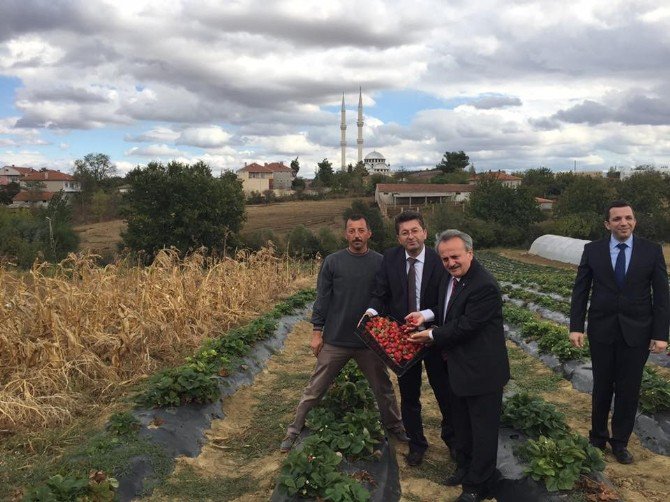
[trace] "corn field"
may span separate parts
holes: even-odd
[[[162,367],[178,364],[200,344],[204,337],[220,336],[230,327],[245,321],[260,313],[276,300],[310,284],[316,272],[288,259],[276,257],[271,250],[266,249],[254,254],[240,253],[234,258],[212,259],[196,253],[182,260],[173,252],[163,250],[149,267],[130,266],[122,262],[102,268],[96,265],[94,256],[71,256],[56,266],[44,264],[34,266],[29,274],[20,275],[0,266],[0,431],[13,431],[65,423],[90,405],[108,402],[142,378]]]

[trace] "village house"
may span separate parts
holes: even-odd
[[[36,172],[36,170],[32,168],[28,167],[20,167],[12,165],[10,166],[4,166],[0,171],[0,185],[7,185],[13,182],[20,182],[21,177],[27,175],[27,174]]]
[[[245,164],[245,166],[237,171],[237,176],[243,183],[243,190],[246,196],[254,192],[263,193],[268,190],[273,190],[277,196],[285,195],[291,193],[291,188],[294,177],[295,177],[292,169],[281,162],[269,163],[262,165],[255,163]]]
[[[24,172],[18,180],[21,186],[21,190],[12,200],[12,204],[8,207],[26,207],[43,206],[47,205],[56,192],[62,191],[68,196],[81,191],[80,183],[73,176],[57,170],[43,169],[38,171],[30,168],[22,168],[32,170]]]

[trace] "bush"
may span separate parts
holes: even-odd
[[[330,228],[323,227],[319,229],[318,238],[321,256],[326,256],[341,249],[346,245],[344,239],[336,235]]]
[[[270,229],[261,229],[241,236],[240,239],[241,246],[252,251],[258,251],[264,247],[268,247],[269,243],[272,243],[275,248],[281,249],[283,245],[282,240]]]
[[[151,258],[161,249],[175,247],[182,255],[204,246],[211,250],[223,250],[238,233],[244,219],[244,197],[241,184],[234,173],[227,173],[218,178],[212,176],[210,168],[202,162],[189,165],[174,161],[165,165],[154,162],[148,164],[145,168],[137,167],[126,176],[131,188],[126,195],[127,205],[124,211],[128,224],[127,230],[122,235],[125,245],[132,250],[145,252]]]
[[[286,239],[286,248],[288,253],[294,257],[307,259],[315,257],[320,251],[320,245],[318,240],[311,231],[302,225],[297,225],[288,235]]]
[[[0,257],[13,262],[24,268],[30,267],[37,258],[49,261],[56,262],[62,260],[71,252],[76,250],[79,240],[71,225],[71,208],[63,193],[60,192],[54,195],[46,208],[41,208],[14,210],[0,207]]]

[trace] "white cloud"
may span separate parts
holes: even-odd
[[[171,158],[182,156],[183,152],[178,149],[172,148],[165,144],[155,144],[144,147],[133,147],[126,151],[125,155],[133,157]]]
[[[210,126],[208,127],[189,128],[182,131],[176,140],[176,144],[194,146],[204,148],[216,148],[225,145],[231,139],[231,134],[227,132],[219,126]]]

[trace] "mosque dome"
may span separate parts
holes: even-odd
[[[385,158],[380,152],[374,151],[365,156],[365,161],[372,160],[385,160]]]

